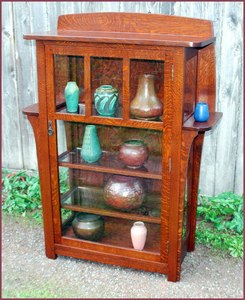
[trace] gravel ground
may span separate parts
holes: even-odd
[[[2,297],[7,298],[149,298],[243,298],[243,261],[230,258],[223,258],[204,247],[198,245],[196,251],[187,255],[182,265],[181,281],[176,283],[168,282],[166,276],[159,274],[140,271],[64,257],[59,257],[55,260],[47,259],[44,253],[43,231],[41,226],[29,221],[25,221],[4,215],[2,225]]]

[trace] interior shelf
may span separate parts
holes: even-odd
[[[133,249],[130,234],[130,230],[134,222],[130,220],[123,219],[119,219],[108,217],[104,217],[105,223],[105,229],[104,234],[100,240],[96,242],[97,243],[102,244],[123,248]],[[147,233],[147,237],[145,246],[143,251],[139,252],[150,252],[158,254],[160,251],[160,225],[156,224],[146,223]],[[63,225],[62,236],[70,238],[79,240],[75,235],[72,228],[70,220],[64,227]],[[91,243],[95,243],[95,242],[88,242]]]
[[[109,206],[105,204],[103,196],[103,188],[100,187],[82,186],[69,191],[61,196],[61,204],[62,208],[68,209],[74,211],[91,213],[96,214],[130,220],[147,222],[151,223],[160,224],[161,204],[161,194],[147,194],[143,203],[141,207],[137,209],[132,210],[129,212],[125,212],[114,209]]]
[[[136,169],[128,168],[120,161],[118,157],[118,153],[103,151],[102,155],[99,161],[94,163],[87,163],[82,159],[81,154],[81,148],[77,147],[71,151],[67,151],[63,153],[59,156],[59,166],[67,167],[69,168],[87,170],[106,173],[116,174],[130,176],[145,178],[155,179],[162,180],[162,166],[161,157],[155,156],[150,156],[141,168]]]

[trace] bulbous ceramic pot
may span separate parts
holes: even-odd
[[[72,225],[74,232],[76,236],[82,239],[88,240],[95,241],[99,240],[102,236],[104,232],[105,224],[104,225],[104,220],[101,216],[92,214],[82,213],[78,213],[75,217],[72,223]]]
[[[117,110],[118,106],[118,90],[110,85],[103,85],[96,89],[94,96],[95,107],[97,111],[100,115],[105,116],[111,117],[114,116]]]
[[[104,188],[104,197],[105,203],[109,205],[114,208],[125,211],[129,211],[133,209],[139,208],[142,204],[144,199],[145,194],[144,191],[143,186],[140,179],[132,177],[118,175],[114,175],[110,177],[110,178]]]
[[[139,79],[137,91],[135,98],[132,101],[130,105],[130,111],[131,113],[135,118],[149,120],[153,120],[162,115],[163,111],[163,106],[161,102],[157,97],[155,92],[154,81],[154,75],[149,74],[145,74],[140,76],[139,75]]]
[[[119,158],[127,167],[132,168],[140,168],[148,158],[148,151],[147,147],[144,143],[143,141],[134,139],[135,140],[129,140],[124,142],[119,151]]]

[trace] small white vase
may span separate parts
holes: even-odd
[[[144,222],[138,221],[134,223],[134,224],[131,228],[131,238],[134,249],[139,250],[143,250],[143,249],[145,245],[147,234],[147,229],[145,226]]]

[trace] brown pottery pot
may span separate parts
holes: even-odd
[[[110,177],[110,178],[104,188],[104,197],[105,203],[117,209],[127,211],[138,208],[141,206],[145,196],[143,187],[140,179],[132,177],[118,175],[114,175]]]
[[[93,214],[82,213],[78,213],[75,217],[72,223],[72,225],[74,232],[76,236],[82,239],[94,241],[96,241],[101,238],[104,232],[104,220],[101,216]]]
[[[140,168],[144,163],[148,157],[148,151],[147,147],[144,143],[143,141],[134,139],[136,140],[129,140],[124,142],[119,151],[119,158],[127,167],[132,168]]]

